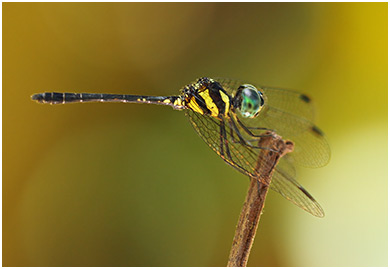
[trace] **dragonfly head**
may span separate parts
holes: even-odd
[[[238,89],[233,101],[233,106],[240,111],[243,117],[248,118],[255,118],[259,113],[264,105],[264,99],[263,95],[257,88],[250,84],[242,84]]]

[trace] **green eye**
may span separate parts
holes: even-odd
[[[262,96],[262,93],[256,89],[253,85],[248,84],[244,84],[239,87],[239,92],[240,96],[241,104],[239,104],[239,109],[242,115],[243,116],[247,118],[253,118],[257,116],[261,109],[264,104],[264,100]]]

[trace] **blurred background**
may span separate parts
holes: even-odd
[[[300,169],[298,179],[321,204],[327,216],[319,220],[295,206],[278,194],[270,191],[248,266],[387,266],[388,241],[387,144],[387,3],[250,3],[3,3],[3,266],[225,266],[239,215],[249,183],[247,178],[226,164],[198,137],[183,113],[167,107],[130,104],[78,104],[58,106],[40,105],[30,101],[30,94],[44,91],[107,92],[124,94],[171,95],[179,93],[180,88],[200,76],[217,76],[234,78],[271,86],[297,89],[310,95],[317,104],[317,125],[326,132],[332,151],[331,163],[320,169]]]

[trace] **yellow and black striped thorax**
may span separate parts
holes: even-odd
[[[184,88],[182,91],[183,96],[182,96],[185,107],[203,115],[208,115],[214,117],[219,118],[223,116],[227,116],[230,108],[232,99],[222,87],[219,83],[210,78],[205,77],[197,80],[197,82],[186,86]]]

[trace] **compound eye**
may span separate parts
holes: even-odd
[[[257,116],[259,113],[261,109],[264,104],[264,100],[262,96],[262,93],[258,90],[252,85],[248,84],[244,84],[239,87],[241,103],[239,109],[243,117],[249,118],[253,118]]]

